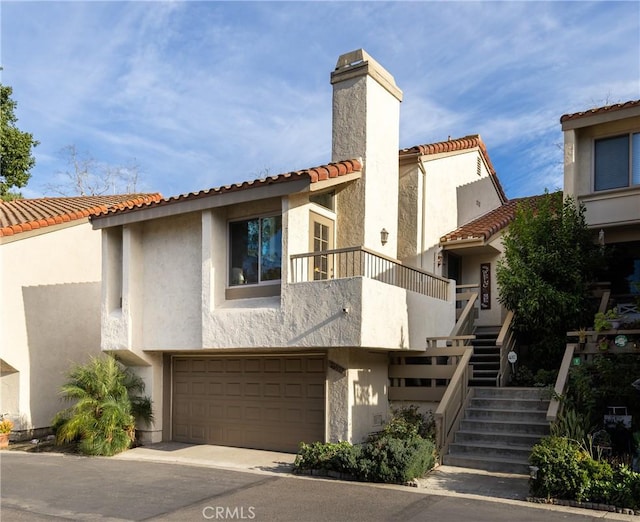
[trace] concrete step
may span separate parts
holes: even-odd
[[[503,421],[542,422],[546,421],[546,410],[511,409],[507,410],[491,408],[478,408],[470,407],[466,409],[465,419],[477,419]]]
[[[474,431],[458,430],[455,436],[455,443],[476,443],[489,444],[494,443],[501,446],[526,446],[531,448],[540,441],[541,434],[537,433],[533,434],[508,432],[509,431],[498,432]]]
[[[460,430],[472,432],[492,433],[501,434],[505,433],[538,435],[542,437],[549,434],[549,422],[513,421],[504,421],[485,419],[480,418],[472,419],[465,418],[461,420],[460,426]]]
[[[469,379],[469,386],[480,388],[481,387],[497,387],[496,380],[496,376],[492,377],[473,378]]]
[[[517,398],[495,397],[473,397],[470,402],[470,407],[480,409],[518,410],[547,411],[549,405],[549,401],[542,400],[534,398]]]
[[[502,388],[488,389],[479,389],[475,390],[474,397],[492,397],[515,398],[535,398],[549,400],[549,392],[546,388],[532,387],[521,388],[519,387],[500,387]]]
[[[489,471],[527,475],[529,474],[529,466],[527,462],[505,458],[488,461],[480,457],[455,455],[445,455],[443,458],[443,464],[453,466],[464,467],[474,469],[483,469]]]
[[[533,446],[500,445],[491,443],[483,443],[479,442],[469,443],[470,442],[460,443],[455,442],[449,445],[449,455],[474,456],[489,460],[505,458],[516,461],[527,462]]]

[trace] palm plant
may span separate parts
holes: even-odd
[[[144,391],[144,381],[111,356],[105,355],[100,357],[92,358],[87,364],[74,366],[68,374],[68,380],[61,388],[61,394],[67,401],[75,401],[73,405],[57,414],[53,424],[58,426],[56,433],[56,442],[60,444],[79,439],[79,450],[84,454],[109,456],[128,449],[135,438],[135,426],[137,420],[150,424],[153,419],[151,401],[148,397],[139,395]]]

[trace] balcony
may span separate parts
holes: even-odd
[[[405,266],[399,261],[387,257],[363,247],[351,247],[347,248],[300,254],[291,256],[291,270],[293,283],[356,277],[364,277],[437,299],[449,301],[449,280],[413,267]]]
[[[425,349],[426,337],[448,335],[455,323],[455,289],[449,280],[409,266],[362,247],[355,247],[294,255],[290,257],[290,283],[283,291],[283,301],[297,327],[293,343],[309,346],[326,346],[329,338],[332,346],[357,346],[386,349]]]

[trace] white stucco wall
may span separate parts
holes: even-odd
[[[400,234],[398,257],[405,263],[439,275],[444,267],[438,263],[439,241],[443,235],[501,205],[500,198],[478,149],[474,148],[466,151],[428,155],[421,158],[405,159],[400,165],[399,212],[398,218]],[[426,173],[421,172],[419,161],[423,162]],[[480,160],[480,173],[478,176],[478,160]]]
[[[66,373],[74,363],[84,363],[91,356],[100,355],[100,317],[101,237],[85,220],[71,226],[55,227],[38,234],[24,234],[24,239],[3,243],[0,247],[1,293],[2,304],[0,318],[0,358],[18,372],[3,373],[0,400],[0,411],[9,413],[11,418],[17,421],[15,430],[24,430],[49,427],[54,414],[66,406],[59,398],[59,388],[64,382]]]

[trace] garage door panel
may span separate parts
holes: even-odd
[[[300,441],[310,442],[324,439],[325,361],[322,356],[274,356],[270,357],[242,357],[174,358],[173,385],[173,438],[183,442],[206,443],[297,452]]]
[[[292,398],[298,398],[302,397],[303,383],[295,383],[293,384],[285,384],[285,397]]]
[[[306,389],[307,397],[311,398],[320,399],[324,397],[324,385],[320,384],[307,384]]]
[[[264,371],[267,372],[281,372],[282,370],[282,363],[281,359],[271,358],[264,360]]]
[[[306,364],[306,373],[322,373],[324,376],[325,370],[325,365],[323,359],[315,358],[308,358],[305,360]]]
[[[247,382],[244,387],[244,397],[255,397],[257,398],[262,396],[262,387],[260,383],[254,382]]]
[[[264,388],[264,394],[263,392],[264,397],[275,398],[279,398],[281,395],[281,385],[278,383],[265,383]]]
[[[225,388],[225,392],[226,396],[239,397],[241,394],[242,385],[238,382],[230,382],[226,384]]]

